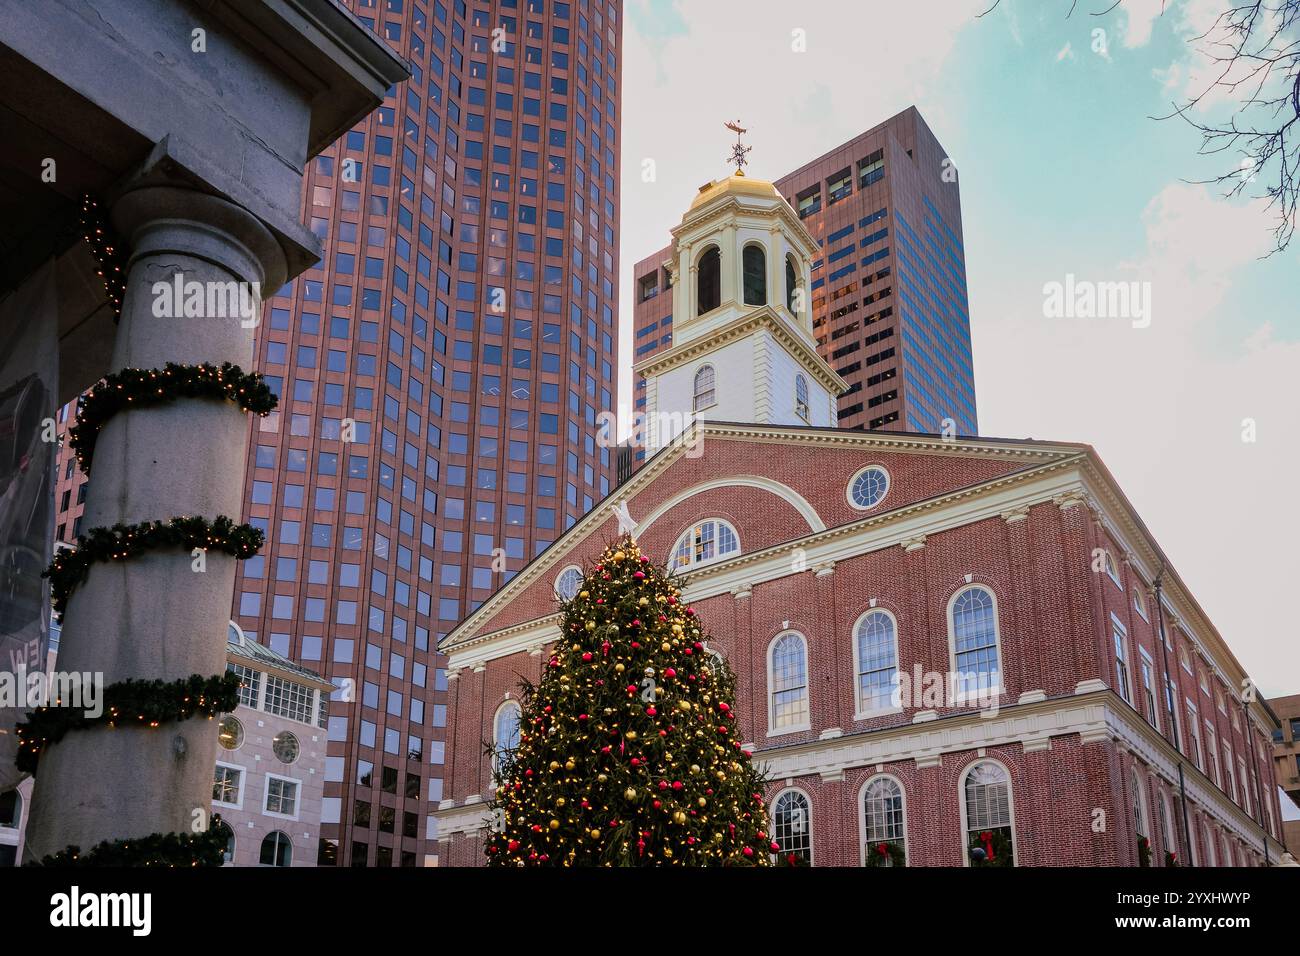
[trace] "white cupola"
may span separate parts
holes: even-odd
[[[819,247],[772,183],[736,174],[702,187],[679,225],[673,229],[672,258],[664,264],[672,280],[673,346],[635,366],[633,372],[646,377],[646,451],[652,454],[697,419],[724,422],[834,427],[837,423],[837,399],[849,386],[818,354],[811,324],[810,264]]]

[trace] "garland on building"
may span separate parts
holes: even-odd
[[[763,777],[743,748],[735,708],[735,678],[723,659],[707,652],[703,627],[671,579],[627,535],[607,548],[582,581],[578,594],[565,605],[562,629],[538,686],[525,688],[517,749],[495,753],[497,789],[491,805],[500,823],[484,844],[489,866],[769,866],[780,847],[770,838]]]
[[[1137,842],[1138,858],[1140,867],[1151,867],[1152,853],[1150,842],[1148,838],[1144,836],[1140,836]]]
[[[61,618],[73,590],[85,580],[93,563],[127,560],[149,550],[166,547],[220,551],[241,560],[254,556],[264,543],[264,535],[261,530],[246,524],[237,525],[228,516],[220,516],[211,522],[201,517],[173,517],[167,522],[153,521],[132,525],[116,524],[111,528],[97,527],[78,537],[76,547],[60,550],[42,576],[50,578],[54,612]]]
[[[231,401],[245,411],[264,417],[277,407],[278,400],[260,373],[245,373],[241,367],[227,362],[219,366],[208,363],[185,365],[168,362],[163,369],[127,368],[108,376],[79,398],[76,422],[69,430],[69,443],[77,457],[79,467],[83,473],[89,473],[99,432],[110,418],[127,408],[168,403],[183,397]]]
[[[903,846],[893,841],[881,841],[867,845],[867,851],[864,863],[866,867],[904,867],[906,863],[906,855]]]
[[[79,847],[71,845],[62,851],[25,865],[47,867],[115,867],[218,867],[222,865],[229,837],[224,829],[219,827],[221,820],[220,815],[214,814],[211,819],[209,829],[202,833],[157,833],[139,839],[104,841],[98,844],[88,853],[82,854]]]
[[[1175,867],[1179,866],[1177,859],[1176,853],[1172,851],[1166,850],[1164,857],[1166,867]]]
[[[42,707],[28,713],[26,722],[16,724],[18,741],[15,764],[20,772],[35,774],[41,753],[49,746],[58,742],[70,731],[105,725],[111,728],[126,726],[156,728],[165,723],[183,721],[196,716],[212,718],[218,714],[235,710],[239,703],[240,680],[235,674],[228,672],[211,678],[196,675],[170,682],[159,680],[124,680],[104,688],[102,713],[94,717],[86,715],[83,710],[60,705]]]
[[[97,264],[97,274],[103,279],[105,292],[114,310],[114,322],[120,321],[125,289],[127,272],[124,266],[127,259],[123,243],[100,211],[97,202],[88,194],[83,196],[80,217],[80,226],[83,238],[87,243]]]

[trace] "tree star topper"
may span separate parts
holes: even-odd
[[[724,123],[726,128],[737,134],[737,142],[732,148],[732,154],[729,161],[736,165],[736,175],[743,176],[743,167],[748,162],[746,158],[752,147],[744,145],[741,141],[741,136],[748,131],[739,125],[739,121]]]

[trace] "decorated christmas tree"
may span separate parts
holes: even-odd
[[[671,579],[626,535],[607,549],[585,576],[575,597],[564,606],[562,638],[556,641],[538,686],[525,686],[518,746],[512,754],[496,754],[497,788],[492,805],[499,825],[485,847],[489,864],[554,866],[769,865],[772,850],[761,776],[742,747],[734,706],[735,680],[723,658],[708,651],[704,628]]]

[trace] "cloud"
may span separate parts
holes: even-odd
[[[1130,261],[1113,260],[1100,275],[1078,267],[1081,280],[1150,282],[1153,309],[1151,327],[1139,330],[1125,320],[1043,319],[1041,285],[1064,276],[1026,276],[1012,266],[980,283],[987,292],[975,327],[981,430],[989,434],[1087,441],[1094,445],[1182,577],[1245,667],[1260,681],[1265,693],[1295,692],[1286,675],[1300,674],[1300,641],[1278,627],[1290,619],[1290,595],[1299,566],[1292,543],[1300,538],[1300,511],[1278,503],[1294,498],[1294,475],[1299,473],[1300,343],[1279,337],[1272,315],[1252,315],[1241,307],[1260,257],[1270,248],[1265,215],[1256,204],[1224,202],[1206,187],[1176,183],[1153,195],[1142,215],[1144,250]],[[1258,440],[1242,441],[1249,419]]]

